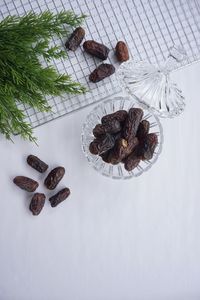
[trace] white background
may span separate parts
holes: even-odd
[[[19,137],[15,138],[15,145],[1,137],[0,146],[0,300],[133,300],[172,300],[195,300],[200,298],[200,183],[199,179],[200,137],[200,64],[196,64],[177,72],[174,77],[186,96],[187,107],[182,115],[172,120],[162,120],[164,132],[164,143],[163,150],[156,164],[146,173],[140,177],[125,181],[118,181],[103,177],[90,167],[81,151],[80,138],[82,124],[92,107],[72,114],[36,129],[34,133],[38,136],[39,148],[28,142],[23,142]],[[66,168],[66,174],[59,187],[70,186],[72,193],[70,197],[56,208],[51,208],[47,200],[43,210],[39,216],[32,216],[28,209],[31,195],[19,189],[11,182],[15,175],[26,175],[42,181],[43,177],[26,164],[26,156],[31,153],[37,155],[48,163],[52,168],[60,164]],[[44,191],[42,184],[38,191]]]

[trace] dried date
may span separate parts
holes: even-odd
[[[103,125],[102,124],[98,124],[94,127],[93,131],[93,135],[96,137],[99,137],[105,134],[105,129]]]
[[[125,157],[124,166],[127,171],[131,171],[138,166],[140,162],[140,157],[139,159],[136,155],[135,157],[135,154],[132,155],[131,153],[126,159]]]
[[[102,125],[105,129],[105,132],[108,133],[116,133],[120,131],[121,130],[121,126],[119,121],[115,119],[111,120],[110,120],[105,123]]]
[[[112,162],[110,161],[112,156],[112,149],[114,148],[111,148],[111,149],[101,154],[100,155],[103,161],[107,163],[108,163]],[[119,132],[117,133],[112,135],[112,136],[114,140],[114,146],[116,142],[116,141],[120,139],[121,137],[121,132]]]
[[[75,51],[81,43],[85,35],[85,30],[81,27],[79,27],[75,29],[68,39],[65,44],[66,48],[70,50]]]
[[[107,59],[108,58],[109,50],[110,52],[109,48],[104,45],[97,42],[93,40],[89,40],[84,42],[83,47],[86,52],[94,56],[103,60]]]
[[[114,147],[115,143],[115,137],[109,134],[107,134],[99,138],[95,139],[94,141],[90,143],[89,149],[91,153],[96,155],[99,154],[99,155],[109,150]]]
[[[114,112],[114,113],[103,116],[101,120],[102,124],[108,123],[107,122],[112,120],[115,119],[121,123],[123,123],[125,120],[128,114],[127,111],[123,110],[118,110],[120,111]]]
[[[96,155],[99,153],[99,142],[96,138],[95,140],[91,142],[89,146],[89,150],[91,154]]]
[[[126,46],[125,42],[121,41],[119,41],[116,46],[115,51],[116,49],[116,56],[118,60],[118,61],[123,62],[127,61],[128,59],[129,61],[129,54],[127,44]]]
[[[105,152],[106,152],[114,147],[115,143],[115,139],[112,135],[108,134],[106,134],[105,137],[100,140],[99,145],[99,154],[101,154]]]
[[[89,79],[90,81],[95,83],[100,81],[106,78],[107,77],[111,76],[115,71],[115,67],[113,65],[109,64],[103,64],[99,65],[89,76]]]
[[[18,176],[14,178],[13,181],[18,187],[29,192],[33,192],[38,188],[39,184],[34,180],[30,178],[23,176]]]
[[[138,148],[138,156],[143,160],[148,160],[152,159],[155,149],[158,143],[158,138],[156,134],[155,133],[151,133],[147,135],[143,142],[140,143]]]
[[[145,120],[142,120],[139,125],[136,136],[137,136],[139,140],[143,140],[147,135],[149,132],[150,125],[149,121]]]
[[[46,197],[44,194],[40,193],[35,193],[32,198],[29,208],[33,215],[39,215],[44,206]]]
[[[100,156],[104,162],[109,163],[110,163],[111,155],[111,151],[113,150],[108,150],[108,151],[101,154],[100,155]]]
[[[126,139],[121,138],[117,140],[115,146],[111,152],[110,155],[109,159],[112,164],[117,164],[125,159],[134,149],[138,144],[138,140],[135,136],[134,138],[129,139],[129,141],[125,140]]]
[[[62,202],[67,199],[67,198],[70,194],[70,190],[69,188],[65,188],[61,190],[56,194],[49,198],[50,203],[52,207],[55,207]]]
[[[48,169],[48,165],[37,157],[33,155],[29,155],[27,158],[27,162],[30,166],[36,170],[41,173],[43,173]]]
[[[55,189],[55,188],[61,180],[63,177],[65,173],[65,168],[63,167],[57,167],[51,171],[46,178],[44,182],[45,186],[49,189],[51,190]]]
[[[123,129],[123,136],[127,141],[131,136],[135,137],[138,129],[138,127],[143,116],[143,110],[139,108],[131,108],[128,113],[128,115],[125,121]]]
[[[93,133],[95,137],[99,137],[107,133],[116,133],[120,131],[121,129],[121,127],[120,122],[115,119],[112,119],[103,124],[97,124],[93,130]]]

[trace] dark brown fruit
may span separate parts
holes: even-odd
[[[103,125],[102,124],[98,124],[94,127],[93,131],[93,135],[96,137],[99,137],[103,135],[105,135],[106,131],[105,133],[105,129]]]
[[[48,169],[48,165],[37,157],[33,155],[29,155],[27,158],[27,162],[30,166],[36,170],[41,173],[43,173]]]
[[[125,158],[124,162],[124,166],[127,171],[131,171],[138,166],[140,162],[140,158],[136,157],[134,153],[133,155],[131,154],[126,158]]]
[[[45,180],[44,183],[47,188],[51,190],[55,189],[55,188],[61,180],[63,177],[65,173],[65,168],[63,167],[58,167],[54,169],[48,174],[48,175]]]
[[[100,141],[98,146],[99,150],[99,153],[97,154],[101,154],[105,152],[106,152],[114,147],[115,143],[115,139],[112,135],[108,134],[106,134],[105,137],[103,137]]]
[[[77,27],[79,28],[76,28],[70,36],[65,44],[66,48],[70,50],[75,51],[81,43],[85,35],[85,30],[81,27]]]
[[[69,188],[65,188],[61,190],[56,194],[49,198],[50,203],[52,207],[55,207],[63,201],[70,195],[70,191]]]
[[[143,160],[148,160],[152,159],[155,149],[158,143],[158,138],[156,134],[155,133],[151,133],[147,135],[145,139],[142,143],[140,143],[138,151],[138,156]]]
[[[143,116],[143,110],[139,108],[131,108],[128,113],[128,115],[125,121],[123,129],[123,137],[128,141],[131,136],[135,137],[138,129],[138,127]]]
[[[122,129],[121,128],[120,122],[115,119],[112,119],[103,124],[97,124],[93,130],[93,133],[95,137],[102,137],[100,136],[107,134],[105,133],[109,133],[113,134],[118,132]]]
[[[91,142],[89,146],[89,150],[93,155],[97,155],[99,152],[99,142],[96,138],[95,140]]]
[[[84,42],[83,47],[86,52],[94,56],[103,60],[107,59],[108,58],[109,50],[110,52],[109,48],[104,45],[94,41],[95,40],[89,40]]]
[[[145,120],[144,120],[140,122],[137,132],[136,136],[137,136],[140,141],[144,139],[147,135],[149,132],[150,125],[149,121]]]
[[[38,188],[39,184],[34,180],[30,178],[23,176],[18,176],[16,177],[15,177],[13,181],[16,185],[22,189],[27,191],[29,192],[33,192]]]
[[[109,150],[114,147],[115,143],[115,137],[110,134],[106,134],[101,137],[96,139],[94,139],[94,141],[90,143],[89,149],[91,153],[95,155],[99,154],[99,155]]]
[[[100,81],[106,78],[107,77],[111,76],[115,71],[115,67],[113,65],[109,64],[103,64],[99,65],[91,74],[90,73],[89,80],[95,83]]]
[[[111,162],[113,148],[111,148],[111,149],[103,153],[99,154],[104,162],[109,163]],[[120,139],[121,137],[121,132],[119,132],[117,133],[112,135],[112,137],[114,141],[114,147],[116,142],[116,141]]]
[[[45,201],[46,197],[44,194],[40,193],[35,193],[32,198],[29,208],[33,215],[39,215],[41,211],[44,206]]]
[[[122,62],[126,62],[125,61],[129,60],[129,54],[127,46],[125,43],[126,42],[120,41],[119,41],[116,46],[115,51],[116,49],[116,56],[118,60],[118,61]]]
[[[123,110],[118,110],[120,111],[117,111],[114,113],[103,116],[101,120],[102,124],[106,123],[111,120],[115,119],[121,123],[124,122],[128,114],[127,111]]]
[[[100,155],[100,156],[104,162],[109,163],[110,163],[111,155],[110,154],[112,150],[110,150],[101,154]]]
[[[106,133],[114,133],[112,134],[119,132],[121,130],[121,126],[119,121],[115,119],[111,120],[107,120],[107,122],[102,125],[104,128]]]
[[[134,149],[138,144],[138,140],[135,136],[134,138],[129,139],[129,141],[125,140],[126,139],[121,138],[116,141],[115,145],[110,154],[110,155],[109,159],[112,164],[118,164],[118,163],[123,161]]]

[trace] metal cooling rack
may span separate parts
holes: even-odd
[[[114,50],[117,41],[124,40],[128,44],[131,56],[136,60],[146,60],[154,64],[162,64],[168,54],[169,48],[175,44],[183,46],[187,52],[188,58],[184,65],[189,64],[200,59],[200,7],[199,0],[93,0],[72,0],[68,1],[62,0],[0,0],[0,19],[10,14],[17,14],[21,15],[31,10],[36,12],[40,12],[48,9],[57,12],[63,10],[74,10],[77,14],[82,13],[88,15],[84,28],[86,29],[86,39],[93,39],[103,43]],[[54,61],[56,68],[61,72],[70,74],[74,80],[78,81],[88,87],[89,92],[84,95],[77,96],[53,97],[48,98],[49,103],[52,107],[54,113],[40,113],[28,107],[23,106],[27,116],[27,120],[35,127],[57,118],[63,115],[99,101],[104,98],[120,92],[120,88],[116,83],[115,77],[113,76],[97,84],[88,82],[88,76],[96,67],[101,62],[85,53],[81,47],[75,52],[69,52],[69,59],[65,60]],[[110,54],[108,61],[118,67],[112,50]],[[61,40],[55,38],[53,41],[56,45],[61,44],[63,47],[66,37]]]

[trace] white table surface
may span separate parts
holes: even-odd
[[[174,74],[176,81],[183,90],[187,100],[187,107],[182,115],[172,120],[162,120],[164,132],[164,147],[160,157],[152,169],[140,177],[125,181],[118,181],[106,178],[99,174],[89,166],[81,150],[80,140],[81,126],[91,107],[49,123],[35,130],[38,137],[39,147],[15,137],[15,145],[0,137],[0,266],[0,300],[133,300],[192,300],[200,299],[200,185],[199,177],[200,145],[200,64],[195,64]],[[26,164],[26,156],[31,153],[37,155],[49,163],[50,167],[61,165],[66,168],[66,174],[60,186],[70,186],[72,193],[68,199],[53,210],[47,200],[43,210],[39,216],[33,217],[28,209],[30,196],[25,192],[17,188],[11,181],[15,175],[25,175],[39,179],[44,178]],[[42,186],[38,191],[43,191]]]

